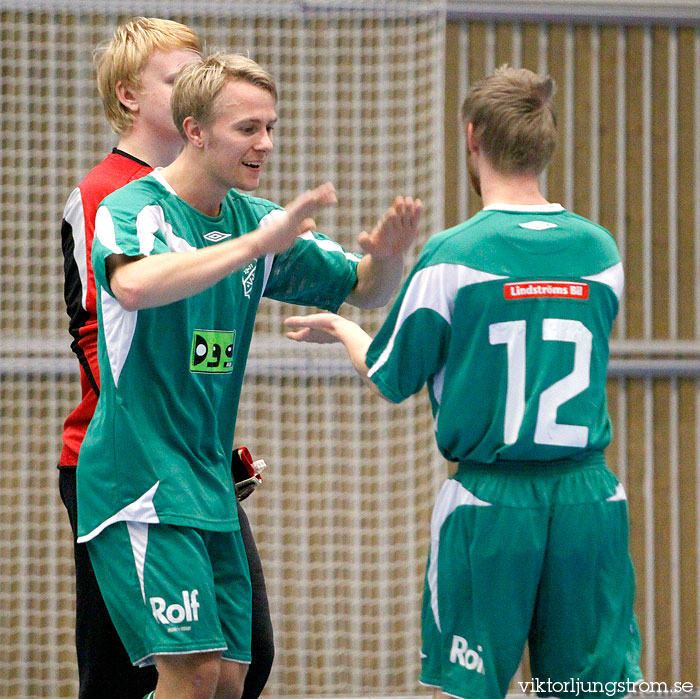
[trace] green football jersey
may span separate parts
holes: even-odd
[[[107,196],[98,210],[92,260],[98,291],[100,398],[80,453],[78,473],[79,535],[87,540],[115,521],[159,522],[222,531],[237,529],[235,496],[230,470],[237,407],[257,309],[262,296],[336,311],[355,285],[358,257],[319,233],[306,233],[284,254],[259,259],[195,296],[168,305],[128,312],[115,299],[106,280],[105,261],[111,254],[144,255],[188,251],[215,245],[253,230],[281,210],[276,204],[233,191],[226,196],[219,216],[208,217],[182,201],[157,171]]]
[[[489,206],[464,223],[430,238],[366,357],[370,377],[386,397],[397,403],[428,384],[437,442],[443,456],[450,461],[488,463],[595,458],[611,440],[611,429],[606,400],[606,376],[609,353],[608,340],[625,280],[618,250],[610,232],[554,203],[546,206]]]

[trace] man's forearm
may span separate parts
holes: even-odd
[[[358,374],[365,384],[377,395],[383,398],[385,398],[374,382],[368,378],[368,368],[366,364],[366,355],[372,339],[361,327],[353,322],[339,316],[337,322],[334,322],[334,333],[339,340],[343,343],[353,366]]]
[[[346,300],[350,304],[360,308],[376,308],[386,305],[401,281],[404,263],[403,254],[389,257],[379,257],[368,254],[362,257],[357,267],[357,282],[354,288]]]
[[[248,234],[218,245],[187,252],[160,254],[122,263],[117,260],[110,278],[110,286],[115,297],[126,310],[137,310],[170,304],[200,293],[255,259],[258,253],[255,236]]]
[[[365,253],[357,267],[357,284],[346,300],[351,304],[361,308],[373,308],[386,305],[400,282],[403,273],[404,255],[414,242],[417,233],[422,205],[420,199],[398,196],[369,233],[364,231],[359,234],[358,241]]]

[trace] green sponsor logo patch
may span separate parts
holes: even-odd
[[[232,373],[233,361],[232,362],[236,332],[230,331],[196,330],[193,336],[190,364],[190,371],[198,373]]]

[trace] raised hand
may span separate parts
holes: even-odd
[[[268,254],[277,254],[288,249],[299,235],[315,228],[315,223],[312,216],[324,206],[334,205],[337,201],[335,190],[331,182],[326,182],[318,187],[300,194],[281,211],[276,212],[274,216],[269,216],[263,225],[255,232],[258,257],[263,257]]]
[[[410,197],[396,196],[392,205],[387,210],[370,232],[362,231],[358,237],[358,241],[364,252],[379,258],[398,256],[404,254],[415,240],[419,226],[421,210],[423,205],[420,199],[414,199]]]

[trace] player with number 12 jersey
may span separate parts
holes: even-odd
[[[606,230],[556,204],[541,206],[489,206],[460,226],[431,237],[389,317],[367,353],[369,376],[389,399],[399,401],[413,394],[427,381],[432,405],[438,446],[448,461],[489,463],[497,469],[500,462],[537,461],[545,469],[550,461],[596,459],[602,463],[602,452],[612,437],[605,396],[609,336],[623,286],[623,271],[615,241]],[[411,363],[401,362],[408,352]]]
[[[527,644],[532,675],[561,698],[585,686],[590,699],[625,695],[641,677],[639,663],[641,643],[633,609],[635,581],[628,543],[627,499],[624,488],[606,464],[604,450],[612,437],[605,390],[610,337],[625,282],[621,261],[613,236],[600,226],[547,200],[540,190],[540,177],[551,158],[556,140],[553,79],[505,65],[471,87],[461,109],[470,181],[484,208],[466,222],[430,237],[389,315],[374,340],[354,322],[327,313],[287,319],[291,340],[314,342],[342,341],[358,374],[385,398],[399,403],[428,385],[437,444],[445,459],[457,463],[456,472],[441,485],[432,514],[422,613],[421,683],[434,688],[434,699],[499,699],[506,696]]]
[[[456,474],[442,485],[431,519],[431,541],[422,612],[422,683],[440,689],[440,696],[504,697],[519,663],[525,639],[529,641],[532,676],[558,681],[631,682],[641,678],[639,667],[640,639],[633,613],[634,575],[628,549],[626,494],[613,473],[607,468],[603,452],[612,437],[606,399],[608,340],[625,281],[618,249],[609,231],[557,205],[489,205],[465,223],[430,238],[388,318],[366,353],[367,376],[389,400],[400,402],[428,384],[438,447],[446,459],[459,463]],[[598,580],[582,589],[582,580]]]

